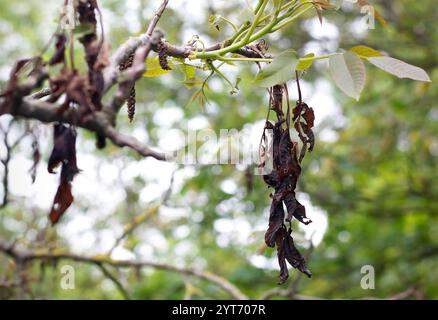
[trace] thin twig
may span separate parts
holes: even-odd
[[[26,129],[19,137],[18,136],[14,142],[10,143],[9,138],[9,134],[11,130],[12,126],[16,119],[12,119],[8,124],[5,129],[0,123],[0,131],[3,135],[3,144],[6,150],[6,154],[4,158],[0,159],[0,162],[3,166],[3,177],[2,181],[3,187],[3,197],[1,205],[0,203],[0,208],[3,208],[7,206],[9,202],[9,166],[12,156],[14,150],[25,136],[27,136],[29,132]]]
[[[160,19],[168,4],[169,0],[164,0],[159,8],[155,14],[154,18],[152,20],[150,23],[146,32],[147,37],[151,37],[153,32],[155,29]]]
[[[395,294],[390,297],[389,296],[389,300],[404,300],[410,297],[414,297],[418,300],[423,300],[424,298],[424,294],[416,288],[415,287],[411,287],[411,288],[397,294]]]
[[[98,268],[101,270],[105,277],[106,277],[114,283],[118,290],[126,300],[131,300],[130,294],[128,292],[123,286],[119,280],[101,263],[97,263]]]

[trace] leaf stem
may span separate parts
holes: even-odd
[[[243,41],[244,43],[248,43],[248,42],[255,30],[259,23],[259,21],[261,18],[267,5],[269,0],[263,0],[263,1],[259,9],[258,10],[257,14],[250,28]]]
[[[269,63],[273,61],[275,59],[269,58],[256,58],[236,57],[227,57],[219,56],[215,59],[222,61],[226,61],[233,62],[233,61],[240,62],[265,62]],[[335,55],[340,54],[338,53],[333,53],[331,54],[323,55],[319,56],[307,57],[300,58],[299,61],[311,61],[327,59]]]
[[[222,78],[230,85],[233,90],[235,89],[235,87],[231,81],[220,71],[219,70],[218,68],[214,66],[213,62],[212,61],[209,65],[213,71],[219,75]],[[219,68],[221,66],[220,64]]]
[[[333,53],[325,55],[309,57],[305,57],[298,59],[301,61],[311,61],[327,59],[333,56],[340,54],[341,53],[335,52],[337,53]]]
[[[229,40],[229,43],[233,44],[238,41],[241,36],[247,32],[247,31],[250,26],[251,25],[249,21],[246,21],[237,31]]]
[[[278,13],[296,5],[297,1],[298,0],[296,0],[287,3],[280,7],[278,11],[276,12]],[[258,22],[261,23],[271,18],[271,14],[265,16]],[[285,14],[278,18],[279,22],[281,20],[283,20],[288,17],[288,14]]]
[[[238,29],[234,23],[228,19],[222,16],[219,16],[219,20],[220,19],[229,24],[234,30],[234,32],[236,32],[237,34],[238,30]]]
[[[257,14],[259,11],[261,7],[264,2],[264,0],[259,0],[259,1],[255,9],[254,10],[254,14]]]
[[[272,62],[273,60],[274,59],[264,58],[254,58],[236,57],[223,57],[221,56],[217,58],[217,60],[224,61],[228,61],[233,62],[231,61],[242,62]]]
[[[310,1],[309,2],[305,2],[300,4],[297,8],[297,9],[301,7],[303,8],[302,10],[292,15],[288,18],[284,20],[284,22],[277,25],[272,29],[272,33],[273,32],[277,31],[283,28],[288,24],[292,22],[305,13],[314,7],[314,3]]]
[[[221,56],[234,51],[241,48],[246,45],[259,39],[267,34],[277,31],[293,21],[308,11],[313,8],[313,2],[309,1],[300,4],[297,8],[303,7],[305,8],[287,18],[283,16],[279,17],[275,16],[269,23],[257,32],[253,33],[256,27],[259,22],[260,17],[255,19],[244,39],[237,42],[235,42],[230,45],[220,49],[208,52],[192,52],[188,59],[213,59],[220,60]],[[262,8],[264,9],[268,1],[269,0],[265,0],[262,4]],[[278,24],[278,22],[284,20],[282,24]],[[263,12],[261,9],[258,13]],[[235,37],[235,41],[236,40],[239,36]],[[246,31],[244,28],[242,32]]]

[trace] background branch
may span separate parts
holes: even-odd
[[[146,268],[148,267],[195,277],[209,282],[221,288],[222,289],[235,299],[244,300],[249,299],[237,287],[224,278],[212,273],[194,270],[189,268],[179,267],[164,263],[160,263],[142,260],[114,260],[106,256],[88,256],[63,252],[37,251],[39,252],[23,249],[16,249],[16,245],[11,245],[4,239],[0,238],[0,252],[4,253],[20,263],[28,263],[35,260],[39,260],[56,262],[60,260],[66,260],[97,265],[109,265],[117,268],[121,268],[125,267],[130,268]]]
[[[5,128],[0,122],[0,132],[3,136],[3,144],[5,148],[6,153],[4,158],[0,158],[0,162],[3,166],[3,177],[2,181],[3,187],[3,197],[1,205],[0,203],[0,208],[3,208],[7,206],[9,202],[9,164],[11,160],[13,151],[16,148],[23,138],[29,134],[29,132],[27,129],[11,143],[9,140],[9,135],[15,120],[13,119],[9,121],[9,122]]]
[[[101,263],[97,263],[99,264],[96,264],[101,271],[102,271],[103,275],[113,282],[114,284],[118,290],[126,300],[131,300],[130,294],[128,292],[124,287],[120,281]]]

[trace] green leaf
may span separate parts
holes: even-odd
[[[368,61],[379,68],[383,70],[400,78],[407,78],[419,81],[428,82],[432,82],[425,70],[402,61],[391,57],[384,56],[382,57],[372,57],[368,58]]]
[[[298,61],[295,50],[287,50],[282,53],[276,58],[268,65],[261,70],[257,75],[255,80],[255,84],[264,87],[269,87],[287,82],[295,77],[295,68]]]
[[[384,56],[382,53],[374,49],[363,45],[358,45],[360,46],[354,46],[348,50],[355,53],[361,58],[377,57]]]
[[[175,59],[176,65],[176,66],[185,76],[185,80],[191,79],[195,78],[196,74],[196,67],[192,65],[188,64],[186,64],[184,59]]]
[[[329,69],[331,76],[337,85],[345,94],[358,100],[365,85],[366,73],[364,62],[353,52],[348,51],[342,54],[337,54],[329,58]]]
[[[305,58],[311,58],[315,57],[315,54],[313,53],[309,53],[311,54],[307,54],[302,58],[300,59],[299,60],[297,66],[296,64],[296,69],[297,71],[301,71],[309,69],[312,65],[314,60],[303,60],[304,57]]]
[[[193,78],[187,78],[183,83],[187,88],[200,87],[204,82],[205,81],[201,79],[196,77],[191,77]]]
[[[185,64],[187,65],[184,65],[184,70],[186,78],[186,79],[190,79],[195,77],[196,73],[196,68],[193,66],[189,65]]]
[[[146,63],[146,70],[143,75],[145,77],[157,77],[166,74],[172,70],[165,70],[161,68],[159,61],[159,57],[154,57],[152,58],[147,58]],[[169,65],[172,69],[173,68],[173,64],[169,60]]]

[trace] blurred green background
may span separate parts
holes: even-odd
[[[438,123],[438,7],[434,1],[399,0],[395,1],[372,0],[388,23],[385,28],[376,22],[376,29],[368,30],[363,25],[364,17],[356,7],[345,2],[339,11],[325,13],[323,26],[312,14],[266,40],[273,55],[292,47],[302,55],[312,52],[323,54],[360,44],[365,44],[425,69],[434,82],[427,84],[395,78],[369,65],[367,84],[359,102],[349,99],[336,89],[329,78],[325,62],[319,62],[304,77],[303,88],[304,98],[314,108],[317,120],[315,150],[305,157],[298,192],[316,226],[294,226],[298,247],[309,259],[309,267],[315,276],[311,279],[302,278],[293,269],[289,282],[279,288],[277,284],[278,271],[275,251],[263,248],[263,235],[267,225],[270,204],[269,191],[260,177],[247,178],[246,166],[216,165],[181,166],[137,158],[136,154],[110,146],[102,151],[95,151],[93,136],[81,130],[78,148],[78,165],[83,171],[74,182],[75,203],[56,228],[47,227],[47,215],[56,187],[57,178],[48,174],[45,168],[51,145],[50,126],[41,125],[41,148],[43,155],[35,185],[31,185],[27,172],[32,163],[30,141],[25,139],[15,153],[10,175],[12,202],[0,212],[0,237],[16,241],[28,248],[61,248],[81,254],[101,254],[107,251],[132,218],[144,214],[144,221],[113,253],[113,258],[143,259],[212,272],[230,281],[251,298],[293,298],[306,297],[359,299],[368,297],[388,298],[411,289],[415,294],[409,297],[438,298]],[[267,93],[251,83],[257,68],[245,63],[225,69],[231,79],[242,78],[239,94],[230,95],[228,85],[215,76],[209,83],[209,104],[202,106],[190,100],[196,89],[185,87],[183,74],[173,71],[162,77],[141,79],[137,85],[137,113],[135,122],[131,126],[124,111],[120,114],[118,123],[122,130],[164,150],[173,141],[171,128],[210,128],[217,132],[221,129],[261,128],[267,109]],[[39,53],[56,27],[56,16],[62,1],[16,1],[2,0],[0,6],[0,87],[4,86],[14,60]],[[33,299],[118,299],[123,297],[114,285],[95,266],[65,261],[55,265],[44,261],[29,265],[26,271]],[[219,41],[232,32],[225,24],[219,32],[207,22],[210,14],[221,14],[238,24],[246,13],[247,1],[172,1],[159,24],[170,43],[183,44],[196,34],[208,43]],[[134,299],[206,299],[229,298],[228,294],[213,284],[193,277],[147,268],[140,270],[110,268]],[[125,1],[106,0],[102,3],[107,39],[114,49],[130,36],[141,34],[159,2],[139,0]],[[17,292],[1,285],[16,276],[16,270],[10,259],[0,253],[0,297],[13,298]],[[62,290],[59,285],[61,266],[71,264],[76,270],[76,290]],[[375,269],[375,290],[365,290],[360,287],[362,265],[372,265]],[[158,210],[152,210],[167,189],[172,175],[176,178],[170,197]],[[292,286],[298,296],[280,297],[271,290],[286,289]],[[208,74],[198,70],[198,78],[205,78]],[[81,49],[78,44],[76,57],[80,61]],[[298,95],[291,84],[292,99]],[[23,123],[17,123],[15,129],[19,131]]]

